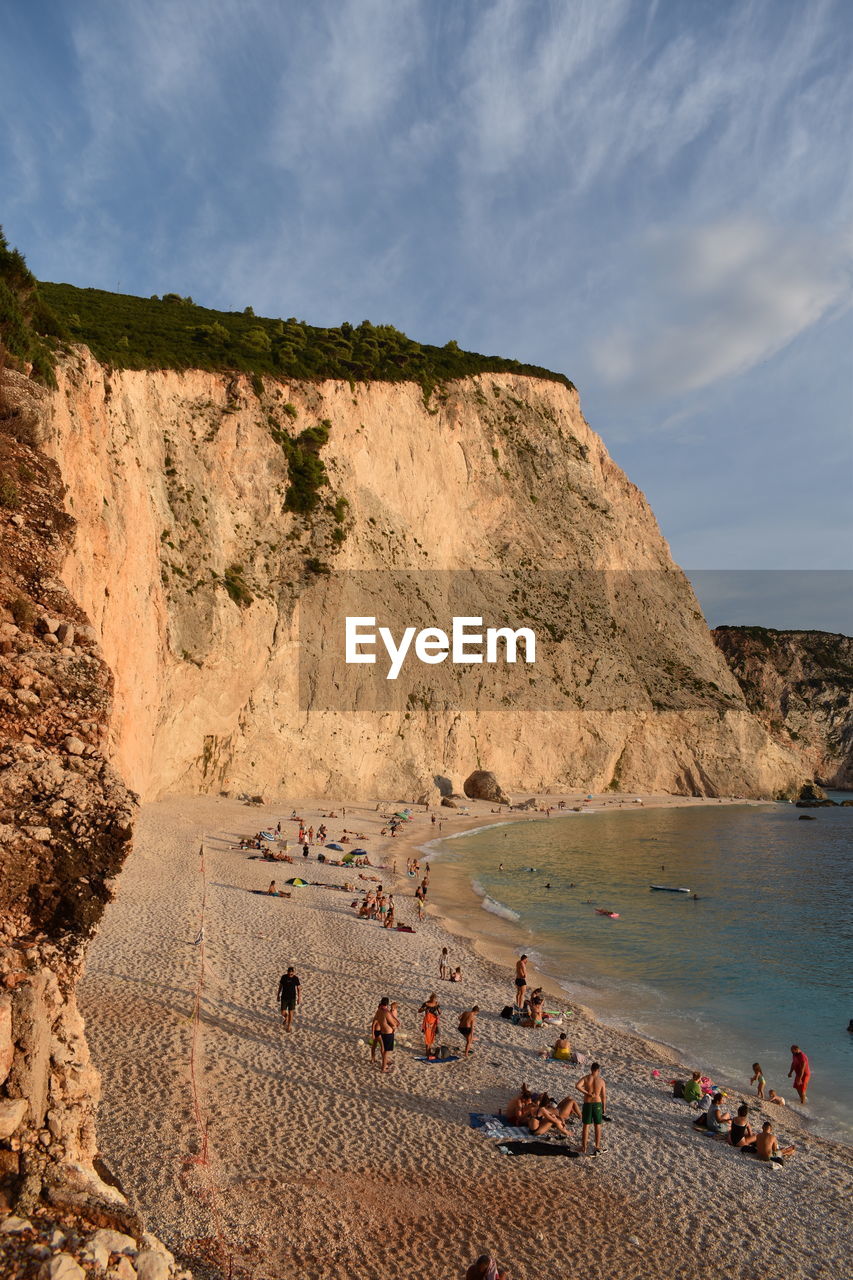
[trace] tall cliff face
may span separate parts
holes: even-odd
[[[583,419],[575,393],[560,384],[509,374],[489,374],[448,384],[427,402],[415,384],[286,383],[201,372],[107,372],[81,347],[61,364],[50,406],[48,448],[60,466],[79,533],[65,566],[64,579],[93,621],[116,682],[111,752],[122,777],[146,798],[181,789],[407,795],[428,794],[439,774],[459,783],[475,766],[494,769],[511,790],[582,786],[767,796],[794,788],[803,774],[796,756],[775,744],[749,712],[737,685],[712,643],[688,583],[677,570],[642,494],[626,479]],[[462,706],[431,707],[418,700],[396,711],[325,710],[298,698],[299,613],[325,599],[325,567],[408,571],[393,585],[415,622],[426,626],[422,571],[486,569],[522,581],[534,570],[633,571],[626,589],[588,587],[549,627],[562,635],[544,679],[569,668],[576,688],[585,670],[613,669],[602,700],[553,709],[548,699],[521,712]],[[330,482],[310,519],[284,509],[295,469],[291,440],[324,422],[331,428],[323,454]],[[666,656],[652,679],[633,670],[625,635]],[[589,624],[603,589],[629,628]],[[665,686],[674,682],[704,691],[696,707],[671,700]],[[352,668],[352,707],[364,706]],[[629,692],[607,705],[607,687]]]
[[[815,779],[824,786],[853,790],[853,637],[816,631],[780,631],[756,627],[719,627],[711,633],[741,687],[749,707],[781,745],[795,747],[807,759]]]
[[[85,943],[111,894],[111,882],[128,854],[135,802],[105,758],[113,683],[89,621],[59,578],[74,534],[74,521],[64,509],[60,470],[37,447],[46,412],[45,394],[21,375],[7,371],[0,386],[0,1207],[31,1207],[42,1193],[67,1207],[76,1197],[116,1199],[94,1174],[94,1114],[100,1083],[91,1065],[74,994]]]

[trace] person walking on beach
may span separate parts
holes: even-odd
[[[582,1117],[581,1153],[586,1155],[589,1126],[594,1125],[594,1155],[598,1154],[601,1148],[601,1125],[606,1103],[606,1085],[600,1074],[600,1065],[596,1062],[592,1062],[589,1073],[577,1083],[576,1088],[583,1095]]]
[[[798,1045],[791,1045],[792,1058],[791,1067],[788,1073],[788,1077],[794,1076],[793,1084],[802,1104],[805,1105],[807,1100],[807,1091],[810,1078],[810,1065],[805,1052],[800,1049]]]
[[[523,954],[516,963],[515,986],[516,991],[515,1002],[517,1008],[522,1010],[524,1003],[524,995],[527,984],[527,955]]]
[[[468,1057],[471,1050],[471,1045],[474,1037],[476,1022],[479,1011],[479,1006],[475,1004],[471,1009],[462,1013],[459,1020],[458,1027],[459,1033],[463,1036],[465,1043],[463,1057]]]
[[[301,1004],[301,983],[292,966],[289,966],[286,972],[279,980],[277,995],[285,1031],[291,1032],[293,1016],[296,1006]]]
[[[765,1096],[764,1090],[765,1090],[766,1081],[760,1065],[758,1062],[753,1064],[753,1074],[750,1080],[750,1084],[757,1083],[757,1096],[759,1100],[764,1100]]]
[[[386,1073],[392,1070],[392,1061],[395,1045],[395,1033],[399,1025],[399,1018],[390,1005],[390,1000],[384,996],[380,1003],[374,1018],[374,1029],[381,1042],[381,1072]]]
[[[443,946],[441,953],[439,963],[439,976],[442,981],[448,979],[449,965],[448,948]]]

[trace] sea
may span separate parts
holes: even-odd
[[[789,804],[595,810],[595,800],[582,812],[497,825],[431,843],[426,852],[440,861],[434,881],[447,914],[486,942],[526,952],[537,967],[603,1020],[676,1048],[684,1062],[735,1087],[747,1088],[753,1062],[759,1061],[769,1085],[790,1102],[798,1102],[787,1074],[794,1042],[806,1051],[813,1071],[805,1110],[816,1131],[853,1143],[853,1035],[847,1029],[853,1014],[853,807],[801,811]],[[654,891],[651,884],[687,888],[690,893]],[[597,914],[596,907],[619,913],[617,919]],[[850,798],[850,793],[829,793],[830,799]]]

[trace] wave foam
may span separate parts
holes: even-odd
[[[480,907],[485,910],[504,919],[515,922],[521,918],[519,914],[490,896],[479,882],[475,880],[472,884],[473,891],[481,898]]]

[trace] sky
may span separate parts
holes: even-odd
[[[564,372],[577,384],[586,416],[618,462],[647,495],[678,563],[689,571],[798,571],[793,578],[757,572],[726,589],[712,573],[694,579],[710,621],[849,628],[850,578],[853,562],[853,289],[853,6],[843,0],[264,0],[0,0],[0,224],[39,278],[146,295],[175,291],[206,305],[334,325],[344,320],[394,324],[418,340],[518,358]]]

